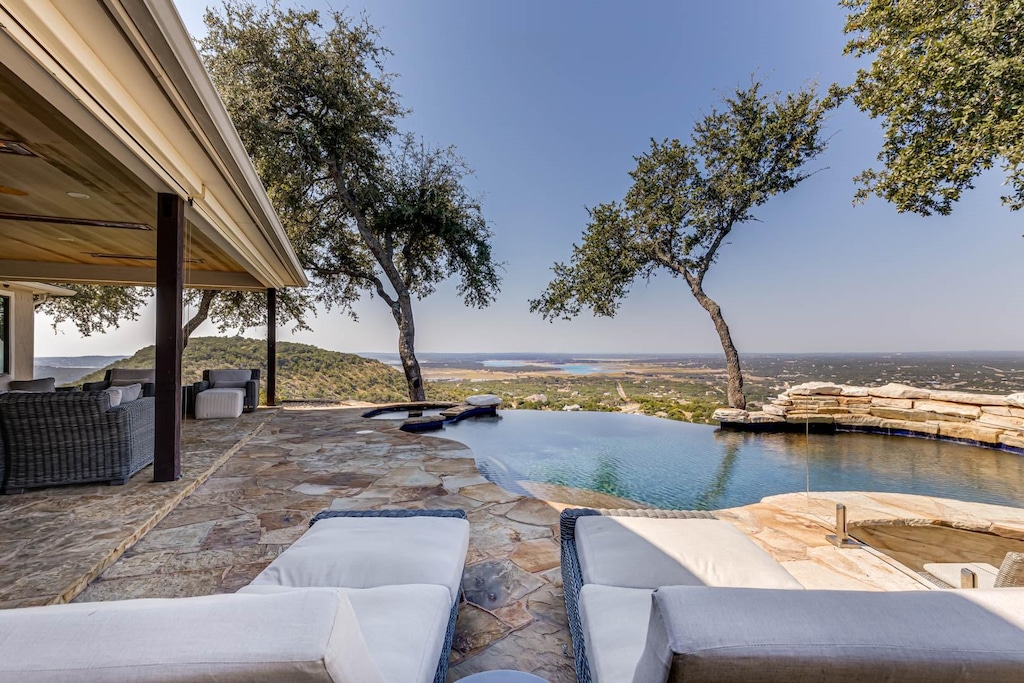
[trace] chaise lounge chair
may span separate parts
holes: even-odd
[[[260,369],[224,369],[210,370],[203,370],[202,380],[193,384],[193,395],[195,418],[202,419],[230,417],[234,418],[245,412],[252,412],[256,410],[259,399]]]
[[[874,681],[893,683],[1007,683],[1020,680],[1024,665],[1024,587],[961,591],[926,590],[905,592],[805,590],[786,570],[734,527],[703,512],[568,510],[562,512],[561,527],[564,587],[579,683],[768,683]],[[1014,556],[1001,582],[1014,582]]]
[[[730,524],[702,511],[565,509],[560,518],[562,571],[565,597],[579,683],[626,683],[633,681],[647,644],[653,592],[661,586],[727,586],[790,589],[802,589],[802,585],[769,555]]]
[[[468,542],[468,522],[463,510],[401,510],[374,512],[326,511],[314,517],[310,530],[269,565],[254,581],[234,594],[158,600],[131,600],[0,610],[0,679],[29,683],[57,681],[176,683],[183,681],[229,683],[443,683],[446,678]]]

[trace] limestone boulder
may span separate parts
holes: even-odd
[[[971,441],[975,441],[987,444],[998,444],[1000,436],[1004,430],[974,424],[950,422],[943,422],[939,424],[939,435],[948,438],[966,439]]]
[[[907,399],[929,399],[931,394],[930,390],[921,389],[902,384],[891,383],[880,387],[872,387],[868,389],[869,395],[884,398]]]
[[[834,419],[836,426],[850,427],[873,428],[880,428],[884,419],[869,415],[860,415],[848,414],[846,415],[835,415]]]
[[[873,407],[869,410],[871,415],[882,418],[893,420],[923,422],[934,418],[934,414],[911,409],[905,409],[881,407]]]
[[[530,402],[541,403],[548,403],[548,398],[545,394],[541,393],[537,393],[524,397],[524,401]]]
[[[898,399],[877,397],[873,397],[870,405],[884,407],[905,409],[909,409],[913,408],[914,404],[913,400],[909,399]]]
[[[881,421],[880,428],[886,429],[909,432],[923,435],[938,436],[940,432],[940,423],[934,421],[928,422],[922,422],[886,419]]]
[[[856,405],[870,405],[875,400],[868,396],[859,397],[861,396],[854,397],[852,396],[841,396],[837,399],[839,404],[845,406]]]
[[[753,412],[749,414],[749,422],[752,424],[786,423],[786,418],[764,412]]]
[[[728,408],[718,408],[713,414],[712,419],[724,423],[728,423],[749,424],[749,418],[750,414],[747,410]]]
[[[785,407],[772,404],[767,404],[762,407],[762,412],[769,415],[773,415],[783,417],[786,415],[787,411]]]
[[[990,414],[1008,417],[1017,417],[1024,418],[1024,409],[1006,406],[982,406],[982,414]]]
[[[785,419],[787,423],[794,424],[834,424],[834,420],[832,415],[822,414],[811,412],[788,412]]]
[[[989,426],[995,428],[1006,429],[1018,431],[1024,429],[1024,419],[1016,417],[995,415],[983,413],[978,421],[978,425]]]
[[[840,395],[846,397],[869,397],[869,389],[865,387],[842,385],[842,389]]]
[[[1024,408],[1024,393],[1015,393],[1009,395],[1005,397],[1006,405],[1013,406],[1019,408]]]
[[[999,444],[1013,448],[1024,450],[1024,436],[1005,432],[999,436]]]
[[[788,392],[790,396],[838,395],[842,394],[842,386],[827,382],[809,382],[791,387]]]
[[[963,418],[976,419],[981,416],[981,408],[976,405],[967,405],[945,401],[929,400],[916,400],[914,403],[914,409],[936,413],[940,415],[958,417]]]
[[[980,394],[956,391],[936,390],[929,393],[932,400],[949,402],[980,406],[1006,406],[1008,397],[988,394]]]

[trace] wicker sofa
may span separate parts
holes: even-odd
[[[154,455],[154,424],[155,398],[145,397],[110,408],[110,394],[101,391],[78,392],[10,393],[0,394],[0,449],[2,456],[2,493],[20,493],[29,488],[66,484],[106,481],[112,484],[125,484],[133,474],[152,463]]]

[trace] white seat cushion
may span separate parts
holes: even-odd
[[[369,651],[382,675],[387,683],[430,683],[435,677],[450,617],[451,605],[449,591],[443,586],[419,584],[361,589],[337,588],[349,599]],[[251,585],[241,588],[238,593],[271,594],[305,589],[265,584]]]
[[[587,659],[593,683],[629,683],[634,680],[634,675],[646,645],[648,628],[653,604],[652,591],[645,589],[625,588],[588,584],[580,592],[580,613],[585,642]],[[667,659],[667,645],[664,649]]]
[[[199,392],[195,398],[195,413],[197,419],[226,418],[236,418],[240,416],[243,410],[244,396],[244,389],[228,388],[215,388]]]
[[[452,603],[458,600],[468,545],[469,525],[465,519],[417,516],[404,518],[329,518],[319,521],[254,579],[251,585],[269,584],[282,586],[368,588],[391,585],[416,584],[432,584],[447,587]]]
[[[652,589],[672,585],[695,585],[801,589],[802,585],[768,554],[728,522],[709,519],[665,519],[607,516],[584,516],[576,521],[575,538],[584,582],[623,587]]]
[[[372,658],[349,600],[338,590],[318,589],[275,595],[220,595],[189,598],[132,600],[0,610],[0,680],[27,683],[81,682],[101,683],[209,681],[219,683],[386,683]]]
[[[961,591],[860,592],[819,590],[791,591],[675,586],[655,591],[655,608],[661,620],[672,655],[669,682],[718,683],[725,681],[764,683],[883,681],[889,683],[1020,682],[1024,675],[1024,589],[1013,588]]]
[[[465,399],[465,403],[472,406],[483,407],[499,406],[502,402],[502,399],[496,395],[490,394],[483,394],[481,395],[471,395]]]

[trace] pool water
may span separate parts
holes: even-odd
[[[1024,456],[944,441],[852,433],[835,435],[759,434],[720,431],[715,427],[644,416],[608,413],[508,410],[495,417],[473,418],[448,427],[435,435],[459,441],[472,449],[482,475],[510,490],[523,492],[517,481],[526,480],[597,491],[670,509],[716,509],[756,503],[766,496],[788,492],[853,490],[909,493],[1024,507]]]

